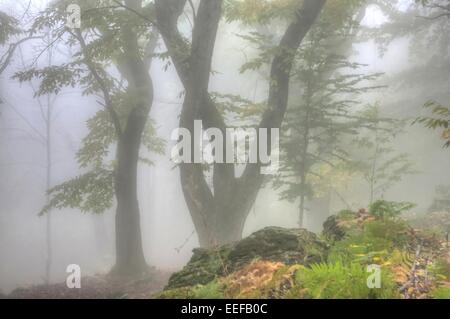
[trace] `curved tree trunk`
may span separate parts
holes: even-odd
[[[117,163],[115,181],[115,190],[117,202],[116,221],[116,264],[113,270],[114,274],[125,276],[136,276],[148,271],[148,267],[144,255],[142,243],[140,220],[140,213],[137,190],[137,180],[140,146],[153,100],[153,86],[149,71],[151,60],[145,61],[140,56],[138,44],[138,40],[129,28],[124,28],[123,36],[128,46],[129,52],[123,56],[123,60],[118,67],[122,75],[127,79],[129,92],[133,94],[133,107],[128,116],[125,128],[119,136],[117,150]],[[157,35],[148,45],[147,51],[151,52],[155,49],[157,41]]]
[[[128,82],[128,95],[134,97],[128,102],[133,103],[124,128],[118,124],[117,165],[115,173],[115,193],[117,201],[116,222],[116,263],[113,269],[114,274],[122,276],[139,276],[148,271],[143,249],[140,220],[140,213],[137,190],[137,180],[140,146],[153,101],[153,84],[149,72],[152,60],[153,53],[157,45],[158,35],[154,29],[151,38],[148,42],[143,55],[135,31],[128,25],[124,25],[121,30],[121,36],[126,48],[125,52],[120,57],[116,65],[120,73]],[[126,7],[137,12],[142,9],[143,0],[125,0]]]

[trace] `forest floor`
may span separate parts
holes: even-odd
[[[0,296],[7,299],[148,299],[157,293],[163,290],[167,283],[171,274],[167,271],[152,269],[151,273],[146,277],[136,280],[128,280],[113,278],[108,275],[99,275],[81,278],[81,289],[68,289],[66,283],[62,283],[46,285],[38,285],[16,289],[8,295],[4,296]]]
[[[238,242],[209,249],[195,249],[191,261],[180,271],[175,273],[154,269],[139,280],[122,280],[106,275],[101,275],[82,278],[81,289],[68,289],[66,283],[31,286],[17,289],[3,298],[25,299],[149,299],[153,298],[210,299],[261,299],[432,299],[450,299],[450,250],[448,238],[450,227],[450,212],[438,212],[416,217],[401,214],[410,206],[400,203],[378,201],[367,210],[352,211],[346,210],[330,217],[325,223],[322,234],[315,234],[303,229],[287,229],[276,227],[265,228]]]
[[[323,232],[319,235],[300,229],[287,229],[271,227],[259,231],[237,243],[208,250],[202,249],[194,251],[194,256],[183,270],[172,275],[166,288],[158,297],[165,299],[192,299],[211,298],[244,299],[249,298],[266,299],[450,299],[450,251],[447,236],[450,225],[450,212],[432,213],[417,217],[402,216],[404,211],[410,209],[411,204],[378,201],[367,210],[352,211],[346,210],[332,216],[325,222]]]

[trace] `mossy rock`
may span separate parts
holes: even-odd
[[[328,242],[333,243],[340,241],[347,237],[348,235],[362,232],[366,224],[377,219],[367,211],[364,209],[362,209],[357,212],[355,212],[348,210],[344,210],[340,212],[336,215],[331,216],[327,219],[323,225],[322,235]]]
[[[255,233],[239,242],[211,249],[195,249],[194,254],[190,261],[181,271],[174,274],[170,279],[166,290],[198,285],[204,285],[219,277],[230,274],[242,268],[256,260],[263,260],[276,262],[280,262],[287,265],[292,265],[297,264],[308,265],[326,260],[327,248],[326,243],[320,240],[315,234],[303,229],[287,229],[276,227],[269,227]]]
[[[287,229],[276,227],[269,227],[255,233],[243,240],[237,243],[230,252],[228,260],[228,270],[233,272],[239,269],[257,259],[278,262],[288,265],[298,264],[307,265],[319,262],[323,260],[326,254],[327,248],[326,244],[318,238],[315,234],[304,229]]]
[[[217,247],[218,248],[206,249],[199,248],[193,250],[193,256],[187,265],[180,271],[174,274],[170,277],[168,285],[166,289],[170,289],[207,284],[225,273],[226,265],[226,261],[231,250],[231,246],[229,245]]]
[[[339,241],[345,238],[346,234],[346,228],[339,224],[338,216],[334,215],[328,218],[325,222],[323,226],[323,230],[322,234],[325,239],[331,242],[334,242]]]

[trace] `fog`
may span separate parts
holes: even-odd
[[[16,51],[8,67],[0,77],[0,257],[0,291],[7,293],[18,287],[45,283],[46,263],[48,252],[48,221],[50,217],[52,257],[50,283],[63,282],[67,276],[66,267],[70,264],[79,264],[84,275],[105,274],[115,263],[115,205],[102,214],[83,213],[77,208],[52,209],[48,215],[39,216],[39,212],[47,204],[47,123],[51,123],[51,165],[50,188],[86,172],[86,168],[79,168],[76,155],[89,131],[85,123],[103,107],[97,103],[100,94],[83,96],[79,86],[64,88],[56,95],[35,97],[35,93],[40,84],[40,78],[21,83],[12,77],[17,72],[30,67],[45,67],[49,61],[49,52],[39,39],[23,42]],[[402,133],[394,136],[392,147],[396,153],[407,153],[414,166],[415,173],[405,175],[382,195],[385,200],[416,203],[413,213],[426,214],[435,197],[435,187],[448,184],[450,173],[449,150],[444,148],[440,133],[412,123],[417,117],[428,114],[423,105],[432,98],[444,105],[450,105],[450,92],[448,88],[448,64],[445,72],[447,82],[441,81],[430,69],[429,79],[422,84],[412,77],[414,69],[424,64],[426,59],[412,54],[414,35],[401,34],[385,45],[383,53],[377,40],[369,37],[353,43],[349,60],[365,65],[358,73],[383,73],[375,82],[383,87],[361,94],[353,111],[361,110],[369,104],[378,103],[383,117],[407,120]],[[166,142],[164,154],[148,154],[154,165],[139,164],[137,185],[140,210],[143,251],[148,264],[162,270],[175,271],[183,267],[192,255],[192,250],[200,244],[181,186],[179,169],[171,159],[171,150],[175,143],[171,138],[172,132],[178,127],[184,99],[184,89],[173,64],[163,59],[154,58],[150,69],[154,90],[154,97],[150,114],[158,136]],[[231,22],[221,21],[216,41],[209,91],[240,96],[255,103],[266,101],[269,88],[268,65],[257,72],[240,73],[240,67],[259,52],[239,35],[252,28],[237,21]],[[267,182],[260,190],[245,222],[244,237],[267,226],[298,227],[298,203],[280,199],[278,191]],[[329,212],[315,214],[314,201],[308,201],[303,227],[317,233],[321,232],[321,225],[329,215],[348,208],[357,210],[368,205],[370,201],[368,186],[360,177],[352,177],[340,191],[329,195]],[[24,29],[31,27],[32,20],[49,4],[45,0],[0,0],[0,11],[18,19]],[[380,30],[391,21],[377,4],[366,7],[361,27],[365,29]],[[62,42],[52,48],[51,63],[56,65],[66,63],[74,52]],[[414,1],[400,1],[398,7],[404,14],[408,13]],[[444,63],[448,55],[435,54],[435,64]],[[167,50],[161,37],[158,41],[157,52],[162,53]],[[186,34],[190,34],[189,23],[182,21],[181,26]],[[277,42],[282,32],[272,30]],[[114,160],[114,147],[107,157]],[[47,114],[48,102],[51,101],[51,112]],[[415,12],[411,12],[409,18],[415,20]],[[10,43],[19,40],[18,36],[10,39]],[[0,48],[0,53],[7,49],[6,45]],[[296,92],[296,88],[291,86],[291,92]]]

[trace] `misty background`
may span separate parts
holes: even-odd
[[[33,97],[38,83],[19,83],[10,77],[17,71],[33,63],[45,65],[47,56],[32,62],[43,45],[33,40],[22,44],[11,65],[0,79],[1,104],[0,113],[0,291],[7,292],[19,286],[43,283],[45,271],[46,245],[46,218],[37,215],[46,202],[46,150],[42,140],[46,130],[45,115],[37,99]],[[395,149],[409,154],[418,173],[406,176],[388,192],[387,200],[412,202],[418,205],[413,211],[424,214],[432,204],[436,186],[448,183],[450,172],[448,156],[437,133],[418,126],[409,125],[415,118],[423,114],[422,105],[431,98],[438,99],[443,104],[450,105],[450,94],[442,93],[438,96],[426,86],[416,87],[413,83],[395,84],[398,77],[407,76],[420,62],[410,56],[411,37],[402,37],[389,44],[384,54],[380,54],[379,46],[373,39],[354,44],[351,60],[366,64],[365,71],[385,73],[378,81],[389,87],[365,94],[361,104],[379,103],[384,116],[410,120],[402,134],[395,138]],[[154,166],[140,165],[138,184],[143,244],[147,261],[151,265],[164,270],[179,270],[190,258],[192,249],[198,246],[198,240],[181,189],[178,170],[170,160],[171,133],[179,124],[183,88],[172,66],[164,70],[166,62],[154,59],[151,70],[154,83],[155,98],[151,113],[159,137],[167,142],[165,155],[151,155]],[[67,264],[79,264],[84,275],[107,272],[114,263],[114,209],[102,215],[82,214],[76,210],[51,211],[53,260],[50,282],[64,281]],[[81,96],[80,89],[65,89],[54,98],[51,115],[52,167],[51,185],[56,185],[80,173],[75,156],[87,131],[85,122],[100,109],[94,98]],[[243,30],[238,23],[221,23],[213,63],[215,72],[210,85],[211,89],[257,101],[266,98],[267,85],[254,74],[239,74],[239,68],[253,49],[241,38],[235,35]],[[259,194],[245,227],[246,235],[267,226],[297,227],[298,204],[280,200],[276,191],[267,186]],[[49,3],[44,0],[0,0],[0,10],[17,18],[25,24]],[[353,209],[367,207],[368,191],[361,182],[355,181],[343,194]],[[377,6],[373,5],[367,8],[362,25],[371,28],[381,27],[388,19]],[[305,219],[306,227],[318,233],[326,216],[314,216],[314,212],[307,212]],[[331,214],[347,207],[338,196],[331,196]],[[68,49],[60,46],[53,50],[53,62],[64,61]],[[434,82],[431,69],[429,86],[444,86],[437,78]],[[408,8],[412,1],[401,1],[399,5]],[[158,51],[164,52],[164,44],[160,39]],[[40,97],[41,103],[46,104],[45,97]]]

